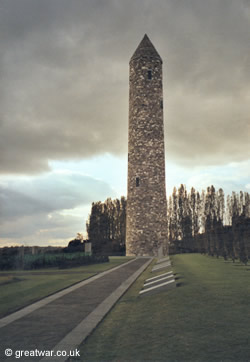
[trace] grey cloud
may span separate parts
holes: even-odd
[[[250,67],[249,44],[250,7],[248,1],[208,0],[148,1],[132,0],[124,2],[112,0],[105,1],[55,0],[8,0],[1,3],[0,38],[1,42],[0,75],[1,79],[0,116],[0,161],[2,173],[23,173],[30,174],[49,170],[48,160],[76,159],[85,158],[105,152],[117,154],[127,152],[128,89],[128,60],[146,31],[164,60],[164,72],[167,157],[179,163],[191,164],[194,159],[199,163],[213,164],[227,162],[232,157],[236,160],[248,159],[249,111]],[[224,107],[216,103],[216,98],[223,99]],[[238,130],[239,123],[243,131]]]
[[[179,164],[189,167],[201,165],[216,165],[245,160],[250,159],[250,150],[248,146],[250,131],[250,124],[248,116],[248,105],[246,100],[236,104],[233,102],[233,98],[221,97],[218,96],[205,98],[201,95],[197,96],[178,93],[178,97],[173,96],[169,98],[166,118],[173,121],[170,127],[166,126],[167,142],[166,140],[167,157],[177,160]]]
[[[79,206],[89,204],[96,199],[103,199],[114,193],[112,189],[105,182],[94,179],[90,177],[77,174],[55,174],[51,173],[32,180],[10,180],[0,186],[1,221],[8,220],[15,220],[27,216],[43,214],[47,215],[52,212],[56,212],[62,210],[73,209]]]
[[[43,214],[24,215],[22,218],[18,219],[18,229],[16,226],[16,220],[6,220],[1,226],[1,231],[0,248],[1,246],[1,239],[4,244],[6,244],[6,240],[12,240],[12,242],[27,243],[30,245],[41,244],[47,245],[57,239],[61,240],[62,239],[66,240],[75,236],[77,232],[85,232],[85,226],[84,219],[76,216],[62,215],[58,212],[54,212],[49,215]]]
[[[1,206],[0,215],[1,219],[0,223],[2,224],[4,221],[4,219],[15,219],[24,215],[31,215],[35,213],[42,213],[48,211],[48,205],[41,200],[37,200],[30,196],[14,190],[9,190],[1,187],[0,192],[0,200]]]
[[[94,179],[90,177],[75,173],[71,174],[51,173],[38,177],[32,179],[6,180],[0,184],[0,221],[2,242],[6,244],[8,240],[14,239],[16,243],[25,240],[31,245],[38,243],[47,245],[50,240],[61,239],[66,239],[72,237],[78,232],[85,232],[85,218],[73,212],[75,209],[84,207],[90,210],[90,206],[93,201],[103,200],[109,197],[115,196],[114,192],[109,185],[102,181]],[[80,214],[85,213],[80,210]]]

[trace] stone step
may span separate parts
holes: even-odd
[[[161,264],[159,263],[170,261],[169,256],[162,258],[157,260],[156,264]]]
[[[157,271],[161,269],[166,268],[170,266],[171,266],[171,262],[167,262],[157,265],[155,265],[152,270],[152,272]]]
[[[164,282],[169,280],[170,279],[174,279],[174,278],[173,274],[170,274],[170,275],[162,277],[163,278],[159,278],[150,282],[144,283],[143,289],[145,289],[155,285],[162,284]]]
[[[166,281],[160,284],[153,286],[149,287],[151,288],[144,289],[139,292],[139,296],[140,294],[141,296],[153,294],[168,290],[172,289],[176,287],[175,279],[171,279],[171,280]]]
[[[167,275],[173,274],[173,272],[172,271],[168,271],[170,272],[163,273],[157,276],[149,278],[145,280],[145,284],[147,282],[149,282],[153,280],[157,280],[155,279],[161,278]]]

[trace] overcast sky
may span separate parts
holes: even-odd
[[[0,245],[24,244],[29,245],[64,245],[79,232],[85,232],[85,224],[92,201],[104,200],[108,197],[119,197],[126,194],[128,103],[128,61],[146,32],[163,59],[164,85],[164,103],[166,158],[166,178],[168,194],[181,183],[201,189],[212,184],[227,191],[250,191],[250,51],[250,0],[242,0],[65,0],[0,0],[0,217]]]

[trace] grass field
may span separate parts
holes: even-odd
[[[138,293],[144,280],[151,276],[151,266],[144,272],[108,315],[105,319],[81,347],[81,361],[91,361],[100,362],[107,361],[132,362],[148,361],[152,362],[163,361],[169,362],[200,361],[212,362],[223,361],[245,362],[250,361],[250,305],[249,301],[250,291],[250,267],[206,256],[191,254],[171,256],[179,287],[175,289],[155,295],[139,297]]]
[[[126,257],[110,257],[110,262],[106,263],[96,264],[74,268],[66,269],[67,270],[53,268],[30,271],[12,271],[0,272],[0,318],[27,305],[42,298],[73,284],[88,278],[98,273],[114,267],[131,259]]]

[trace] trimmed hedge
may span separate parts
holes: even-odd
[[[69,253],[51,254],[47,253],[34,255],[30,254],[19,255],[10,255],[6,253],[1,255],[0,260],[0,270],[4,270],[19,269],[26,270],[39,269],[51,267],[67,268],[98,263],[109,262],[108,256],[99,256],[91,255],[93,256],[86,255],[82,252],[75,253]]]

